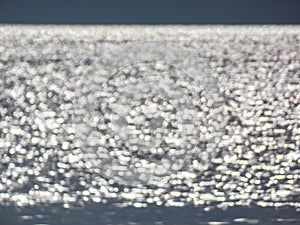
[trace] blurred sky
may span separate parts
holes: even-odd
[[[300,0],[201,0],[181,0],[183,1],[174,0],[93,0],[0,0],[0,23],[27,23],[42,24],[46,23],[55,24],[300,24]]]

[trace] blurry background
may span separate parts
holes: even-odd
[[[261,1],[257,0],[252,1],[238,0],[229,0],[225,1],[211,0],[202,0],[198,1],[194,0],[179,1],[173,0],[146,0],[103,0],[99,1],[93,0],[67,0],[63,1],[59,0],[28,0],[24,1],[10,0],[0,0],[0,23],[19,23],[42,24],[299,24],[300,20],[300,1],[294,0],[265,0]]]
[[[68,171],[59,174],[55,172],[61,169],[62,154],[69,154],[69,151],[53,151],[47,147],[47,151],[52,151],[51,159],[39,162],[39,154],[35,158],[42,171],[40,176],[30,177],[23,189],[18,189],[18,185],[11,185],[11,179],[15,182],[18,176],[11,178],[12,174],[16,174],[17,168],[23,173],[27,173],[23,165],[15,168],[14,162],[20,159],[13,154],[8,157],[0,157],[6,163],[0,163],[0,178],[5,178],[8,185],[0,185],[1,199],[10,199],[11,193],[21,203],[28,192],[37,194],[40,187],[46,186],[44,194],[51,193],[48,187],[52,188],[54,194],[59,192],[51,187],[60,188],[59,183],[65,182],[66,189],[62,189],[62,193],[67,196],[75,197],[75,203],[69,204],[39,204],[20,207],[13,204],[4,204],[4,200],[0,205],[0,224],[118,224],[139,225],[154,224],[158,225],[171,224],[283,224],[299,224],[300,218],[299,210],[288,205],[299,205],[299,173],[298,157],[294,157],[293,166],[289,163],[278,167],[262,178],[262,185],[253,184],[254,176],[243,183],[230,175],[241,168],[230,162],[219,165],[217,161],[215,167],[226,168],[219,171],[213,169],[199,177],[207,187],[203,193],[221,194],[225,185],[211,178],[220,173],[229,187],[233,187],[233,191],[225,191],[226,198],[239,195],[239,186],[249,187],[252,198],[262,199],[274,206],[281,205],[280,209],[269,205],[263,207],[253,204],[246,206],[239,206],[237,200],[231,201],[232,207],[223,209],[217,208],[209,199],[201,206],[186,205],[182,208],[151,205],[145,208],[120,207],[119,203],[110,202],[106,204],[99,203],[99,196],[90,194],[89,189],[97,178],[94,173],[90,173],[84,168],[67,165]],[[181,1],[173,0],[106,0],[102,1],[88,0],[28,0],[24,1],[10,0],[0,0],[0,24],[300,24],[300,0],[229,0],[225,1],[211,0],[200,1],[190,0]],[[247,62],[255,67],[257,62],[268,66],[274,58],[282,54],[282,60],[278,60],[279,66],[269,66],[270,70],[280,68],[284,69],[284,64],[289,64],[294,75],[300,60],[295,53],[299,47],[299,39],[297,34],[289,35],[285,34],[280,36],[276,29],[277,40],[270,33],[266,39],[258,33],[250,33],[246,42],[243,37],[224,35],[212,42],[202,42],[212,46],[216,53],[220,52],[225,62],[242,48],[250,47],[249,53],[253,53],[253,60],[247,61],[247,51],[240,59],[242,63],[241,69],[247,68]],[[20,76],[24,74],[21,67],[38,70],[41,62],[41,71],[49,65],[68,71],[63,65],[68,65],[69,61],[64,61],[64,51],[57,61],[33,59],[33,61],[23,62],[31,48],[38,52],[38,57],[47,44],[54,49],[64,49],[53,40],[49,41],[46,35],[35,43],[40,47],[32,47],[36,36],[30,37],[30,32],[23,27],[23,34],[29,35],[28,43],[23,41],[24,37],[18,37],[17,30],[22,28],[17,26],[7,36],[7,27],[3,26],[0,30],[0,51],[0,66],[4,65],[0,74],[6,74],[8,80],[13,79],[9,84],[13,84],[17,78],[6,72],[16,67],[15,71],[20,72]],[[299,154],[298,150],[283,149],[281,155],[276,151],[267,151],[263,163],[268,166],[286,162],[282,159],[275,162],[276,157],[281,156],[288,151]],[[84,48],[81,38],[74,42],[68,41],[77,36],[67,34],[68,51]],[[243,160],[250,166],[242,169],[240,178],[245,175],[245,171],[252,171],[253,162]],[[93,38],[97,38],[90,34],[90,40],[86,40],[86,46],[97,43]],[[34,160],[28,160],[28,168],[37,168]],[[286,187],[294,190],[290,195],[283,195]],[[225,68],[230,64],[224,63],[225,71],[233,71],[233,79],[236,71],[230,68]],[[85,54],[72,54],[77,57],[85,57],[91,53],[87,51]],[[3,100],[2,105],[8,103],[13,110],[15,105],[9,101]],[[205,40],[211,40],[215,33],[208,33]],[[271,48],[256,51],[266,43]],[[95,71],[87,62],[87,73]],[[82,197],[89,199],[86,203],[76,201]],[[102,189],[97,184],[93,190],[97,193]],[[28,144],[28,154],[36,150]],[[261,37],[255,44],[251,38],[256,36]],[[13,58],[4,59],[11,51]],[[87,192],[93,200],[82,194]],[[238,120],[231,121],[239,127]],[[54,171],[55,175],[50,177],[48,173]],[[230,49],[227,56],[227,51],[221,51],[225,48]],[[292,59],[284,57],[289,53]],[[271,60],[266,63],[260,59]],[[257,53],[264,57],[255,57]],[[287,168],[291,170],[281,170],[279,168]],[[15,46],[22,47],[15,51]],[[260,188],[252,190],[255,185]],[[296,32],[293,26],[290,31]],[[21,85],[23,80],[16,81]],[[185,193],[184,184],[181,188]],[[53,70],[48,73],[56,74]],[[120,193],[124,194],[121,186]],[[58,79],[49,80],[59,82]],[[58,102],[64,98],[57,98]],[[45,161],[47,166],[42,166]],[[282,38],[286,35],[290,38]],[[273,58],[267,57],[273,54]],[[207,176],[207,182],[203,179]],[[197,49],[202,50],[202,46]],[[64,178],[70,174],[69,178]],[[271,187],[267,186],[270,182]]]

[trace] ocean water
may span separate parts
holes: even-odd
[[[299,224],[300,194],[300,59],[299,26],[240,27],[106,27],[0,26],[0,224],[192,224]]]
[[[139,225],[148,225],[152,224],[159,225],[164,225],[168,224],[181,225],[185,224],[188,225],[204,224],[213,225],[232,224],[236,225],[241,224],[273,224],[278,225],[299,224],[300,220],[299,211],[296,211],[295,208],[285,207],[278,209],[273,207],[241,206],[237,206],[226,209],[206,209],[203,207],[195,207],[191,206],[179,207],[151,206],[145,208],[125,207],[118,207],[111,204],[104,204],[88,203],[85,205],[72,205],[68,208],[64,207],[63,204],[49,204],[37,206],[30,206],[19,208],[11,206],[9,207],[1,207],[0,216],[1,214],[1,224],[53,224],[90,224]]]

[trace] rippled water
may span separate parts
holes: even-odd
[[[29,224],[85,223],[90,224],[291,224],[299,224],[300,194],[300,62],[299,27],[251,27],[247,28],[219,27],[136,28],[78,27],[18,27],[0,26],[0,163],[0,222],[6,224],[22,223]],[[216,82],[211,82],[202,75],[202,89],[180,71],[173,71],[159,62],[150,62],[123,67],[105,88],[105,93],[98,84],[106,82],[111,73],[111,67],[118,65],[114,55],[105,54],[109,50],[122,59],[127,59],[128,50],[120,53],[114,49],[134,41],[146,41],[174,42],[191,51],[196,52],[202,63],[198,69]],[[167,59],[174,57],[173,62],[186,67],[188,73],[193,73],[194,66],[188,67],[194,60],[188,57],[178,61],[178,51],[171,52]],[[73,104],[78,88],[85,98],[78,104]],[[142,81],[134,78],[134,71],[144,71],[146,78]],[[171,159],[177,162],[181,153],[186,159],[175,168]],[[193,146],[186,144],[185,140],[198,144],[195,153],[189,154]],[[124,100],[139,97],[137,103],[123,101],[123,95],[128,95]],[[176,133],[186,123],[188,134]],[[144,87],[145,80],[153,82],[150,90]],[[207,91],[216,86],[222,95],[216,95],[214,91]],[[162,82],[157,78],[163,74],[170,75]],[[112,107],[102,107],[101,103],[113,102]],[[200,118],[196,127],[192,126],[197,114]],[[88,142],[76,143],[91,134]],[[164,97],[160,102],[152,90]],[[206,116],[221,105],[222,112],[214,111],[210,116]],[[164,177],[148,182],[153,175]],[[131,96],[135,88],[142,94]],[[172,85],[179,84],[183,87],[180,91]],[[167,154],[161,154],[161,149],[168,149]],[[215,104],[222,96],[221,104]],[[141,140],[143,152],[137,140]],[[123,165],[119,167],[112,159]],[[195,90],[191,94],[184,90]],[[169,92],[163,95],[163,88]],[[199,93],[199,99],[192,97]],[[190,101],[195,104],[182,104]],[[122,143],[130,147],[125,149]],[[101,122],[102,117],[108,119]]]
[[[1,207],[0,212],[1,224],[34,224],[36,225],[41,224],[103,224],[107,225],[112,224],[117,225],[121,224],[132,225],[165,225],[169,224],[180,225],[199,225],[203,224],[212,225],[235,224],[233,225],[244,224],[254,224],[279,225],[300,224],[300,214],[293,208],[286,207],[286,208],[277,209],[270,207],[263,208],[254,206],[250,207],[232,207],[226,210],[218,209],[210,209],[202,207],[196,207],[188,206],[179,208],[175,207],[150,206],[145,208],[138,208],[130,207],[122,208],[109,204],[90,204],[84,206],[74,205],[67,209],[61,204],[57,204],[26,207],[22,208],[8,207]]]

